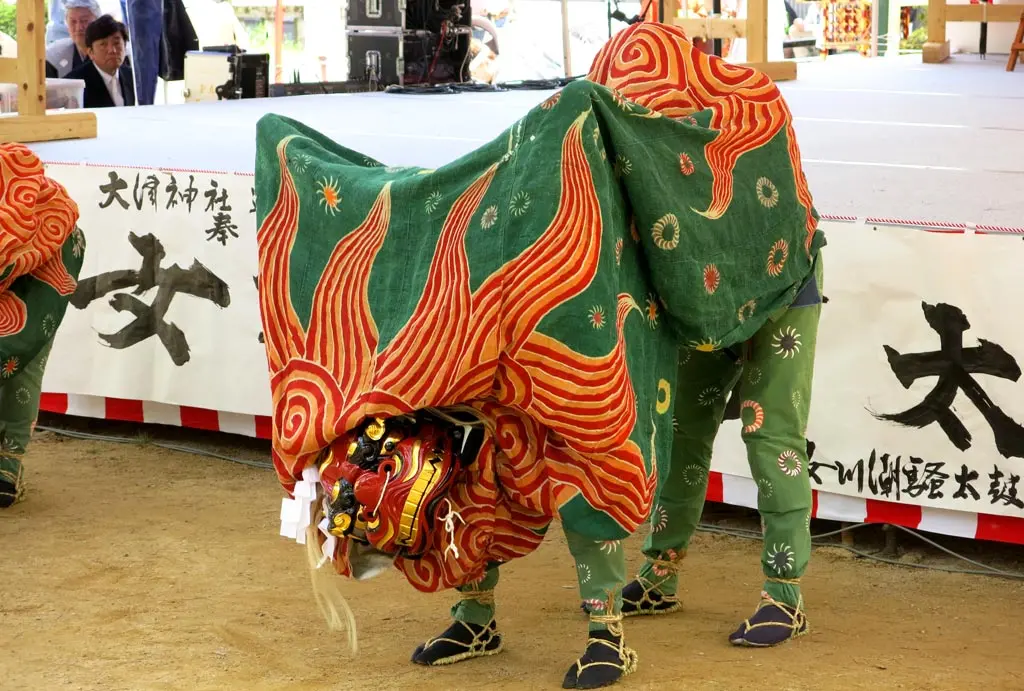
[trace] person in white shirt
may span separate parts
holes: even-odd
[[[63,78],[71,71],[79,66],[88,59],[85,38],[86,28],[102,14],[97,0],[63,0],[64,20],[70,37],[59,39],[46,47],[46,65],[48,76]]]
[[[131,68],[124,62],[128,33],[124,24],[109,15],[103,15],[89,25],[86,31],[87,52],[90,60],[67,74],[67,79],[81,79],[85,81],[84,108],[132,106],[136,103]]]

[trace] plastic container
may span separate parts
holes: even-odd
[[[46,80],[47,110],[78,109],[83,107],[85,84],[84,80],[51,78]],[[17,84],[0,84],[0,113],[16,113],[19,88]]]

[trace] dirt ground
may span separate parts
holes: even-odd
[[[420,595],[393,573],[367,583],[342,583],[359,623],[360,653],[356,661],[339,652],[343,643],[327,632],[312,601],[303,548],[277,536],[280,491],[271,472],[145,445],[72,440],[43,433],[30,450],[28,500],[0,514],[0,689],[21,689],[246,689],[557,689],[568,666],[582,650],[586,622],[578,610],[573,565],[557,530],[537,553],[508,567],[498,591],[499,623],[506,636],[505,653],[434,670],[407,662],[416,644],[445,627],[450,595]],[[817,548],[805,584],[812,634],[776,649],[754,651],[729,647],[725,637],[754,608],[759,585],[758,544],[737,538],[700,534],[685,564],[684,612],[666,617],[626,621],[627,640],[640,654],[640,669],[616,689],[1024,689],[1024,661],[1018,624],[1024,609],[1024,582],[888,566],[850,557],[837,548]],[[1008,568],[1019,565],[1020,549],[1003,559]]]

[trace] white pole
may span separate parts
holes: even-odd
[[[879,20],[880,13],[878,0],[871,1],[871,30],[870,53],[870,58],[878,57]]]
[[[566,79],[572,76],[571,63],[571,52],[569,22],[568,0],[561,0],[562,43],[563,45],[563,62],[565,75]]]
[[[898,57],[901,34],[902,0],[890,0],[888,15],[888,27],[887,38],[886,57]]]

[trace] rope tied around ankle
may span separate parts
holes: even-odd
[[[485,606],[490,606],[495,604],[495,592],[493,588],[488,590],[469,590],[459,591],[460,599],[464,601],[473,601]]]
[[[678,572],[681,560],[686,556],[686,550],[680,550],[678,553],[674,550],[667,550],[658,557],[647,556],[646,559],[655,575],[664,578],[674,575]]]

